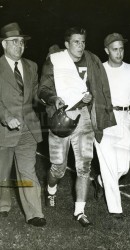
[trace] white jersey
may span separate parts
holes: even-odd
[[[113,106],[117,106],[126,107],[130,105],[130,64],[124,63],[119,67],[112,67],[107,63],[109,62],[107,62],[103,63],[104,66],[107,74],[110,87],[112,102]]]

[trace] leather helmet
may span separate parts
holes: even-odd
[[[49,127],[53,134],[58,135],[56,136],[61,137],[63,138],[68,136],[74,131],[77,126],[78,122],[79,122],[80,114],[77,116],[75,120],[73,120],[67,116],[66,111],[65,113],[65,109],[69,106],[67,105],[66,105],[62,107],[56,110],[56,111],[52,117],[53,118],[49,118]]]

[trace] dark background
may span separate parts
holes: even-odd
[[[113,32],[117,32],[122,33],[122,35],[130,40],[130,0],[0,0],[0,27],[4,26],[10,22],[18,22],[25,34],[30,34],[32,38],[28,43],[28,47],[25,51],[25,56],[37,62],[39,67],[39,73],[44,62],[50,46],[54,44],[59,44],[61,48],[64,48],[63,36],[64,32],[67,27],[72,26],[79,25],[85,27],[87,31],[87,35],[86,48],[99,56],[102,61],[105,61],[107,58],[104,51],[103,44],[104,37],[108,34]],[[130,42],[126,45],[125,56],[124,60],[130,63]],[[0,49],[0,56],[2,53],[2,49]]]
[[[126,44],[124,61],[130,63],[130,4],[130,0],[0,0],[0,28],[5,25],[11,22],[18,22],[24,33],[29,35],[33,38],[28,43],[24,55],[27,58],[35,61],[39,67],[39,79],[41,72],[42,66],[47,56],[49,47],[54,44],[58,44],[62,48],[64,48],[64,32],[68,27],[79,25],[84,27],[87,31],[86,48],[92,52],[98,55],[103,62],[107,59],[104,49],[103,42],[106,35],[115,32],[121,33],[126,38],[128,38],[129,42]],[[38,106],[38,112],[42,115],[41,119],[42,123],[42,127],[44,134],[44,143],[47,144],[47,132],[45,107],[41,106]],[[37,150],[41,151],[44,155],[48,155],[48,147],[43,147],[41,144]],[[0,47],[0,56],[3,53],[1,45]]]

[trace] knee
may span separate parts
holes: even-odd
[[[77,170],[77,176],[79,177],[86,178],[90,178],[91,163],[91,161],[84,163],[80,165],[76,168]]]
[[[58,165],[52,164],[50,171],[52,176],[56,178],[61,179],[64,175],[66,170],[66,166],[67,165],[63,164]]]

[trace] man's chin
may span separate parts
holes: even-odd
[[[17,62],[21,57],[21,55],[15,55],[14,58]]]
[[[83,53],[78,53],[77,55],[77,59],[78,57],[80,60],[83,55]]]
[[[122,59],[117,59],[116,61],[117,63],[121,63],[122,61]]]
[[[83,52],[79,52],[78,55],[81,56],[83,55]]]

